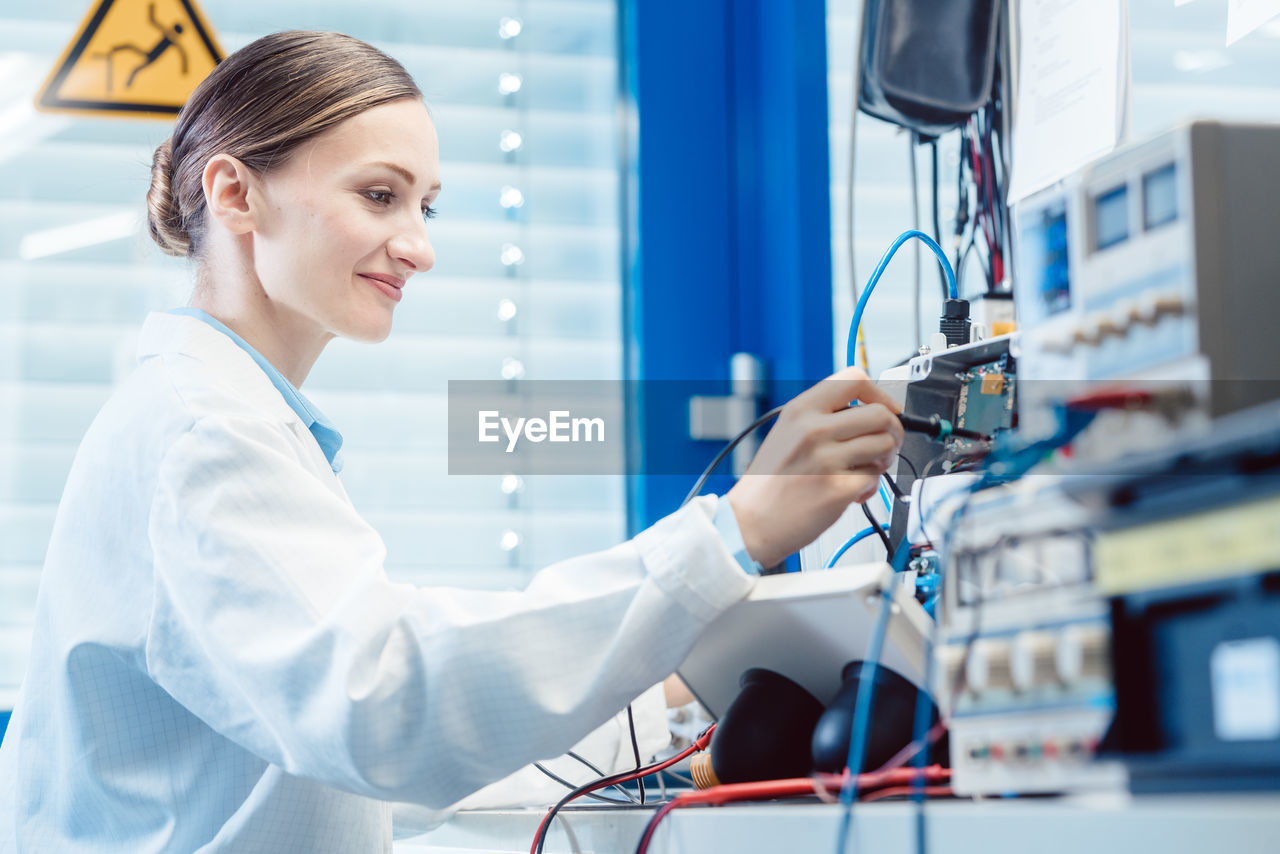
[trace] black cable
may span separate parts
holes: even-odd
[[[565,755],[583,765],[599,778],[606,776],[605,772],[581,755],[573,751],[568,751]],[[572,790],[577,788],[577,784],[564,780],[539,763],[533,763],[536,768],[550,778]],[[613,788],[631,804],[640,805],[640,802],[631,793],[621,786],[614,786]],[[624,801],[602,797],[597,797],[595,793],[590,793],[588,797],[613,803],[624,803]]]
[[[568,751],[565,755],[577,761],[585,766],[599,777],[606,776],[604,772],[584,757],[572,751]]]
[[[1009,175],[1006,143],[1008,138],[1007,114],[1004,108],[1004,100],[1002,93],[1005,75],[1001,66],[1002,62],[997,62],[991,107],[993,114],[993,143],[1000,169],[1000,185],[999,202],[1004,219],[1005,233],[1005,246],[1003,254],[1006,269],[1012,270],[1014,261],[1013,228],[1008,205],[1008,179]],[[1006,23],[1002,19],[1002,31]]]
[[[1007,202],[1007,174],[1004,168],[1004,153],[1000,135],[1001,111],[999,99],[993,98],[991,109],[994,115],[991,136],[992,156],[993,162],[996,206],[1001,227],[1001,255],[1007,277],[1011,271],[1013,247],[1012,223]]]
[[[966,226],[970,226],[972,219],[969,212],[969,202],[968,183],[965,179],[965,173],[968,162],[967,151],[967,139],[965,125],[959,128],[959,149],[960,153],[957,171],[957,204],[954,225],[955,256],[953,265],[953,269],[959,275],[961,260],[961,244],[963,236],[966,232]]]
[[[977,441],[988,442],[992,441],[992,436],[953,424],[937,414],[928,417],[899,413],[897,417],[905,430],[911,432],[920,433],[936,440],[945,440],[952,437]]]
[[[932,209],[933,229],[935,241],[942,246],[942,237],[940,219],[940,188],[938,142],[936,138],[930,141],[932,184]],[[937,265],[944,302],[949,298],[948,280],[942,265]]]
[[[606,773],[588,760],[582,756],[573,751],[568,751],[565,755],[577,761],[593,772],[598,778],[606,776]],[[630,803],[638,805],[641,803],[627,790],[621,786],[614,786],[613,788],[626,798]],[[572,784],[569,788],[574,788],[577,784]]]
[[[594,780],[576,788],[567,794],[551,808],[541,827],[540,831],[535,841],[534,850],[535,854],[543,854],[546,838],[555,817],[567,804],[591,790],[604,786],[612,786],[626,782],[634,776],[637,771],[627,771]],[[661,761],[643,767],[639,771],[650,773],[658,766],[663,765]]]
[[[725,457],[747,436],[760,426],[775,417],[782,411],[783,406],[779,405],[759,417],[730,441],[706,467],[693,487],[681,502],[680,507],[684,506],[697,495],[704,485],[708,477]]]
[[[636,764],[635,769],[638,771],[642,766],[633,713],[631,704],[627,705],[627,713],[630,737]],[[639,797],[639,804],[644,805],[646,801],[644,783],[642,778],[637,780]]]
[[[535,854],[543,854],[546,837],[555,815],[571,801],[587,793],[587,789],[591,788],[600,781],[593,782],[573,789],[552,807],[548,818],[544,820],[541,831],[536,839],[534,848]],[[617,778],[617,782],[623,782],[629,774],[611,775],[610,780]]]
[[[1004,207],[1000,195],[992,137],[992,112],[989,105],[981,111],[983,163],[985,175],[984,180],[988,190],[988,211],[993,227],[994,251],[999,252],[1003,261],[1006,228]],[[994,266],[988,276],[988,292],[996,291],[1001,283],[994,280]]]
[[[623,805],[628,803],[639,806],[639,802],[620,786],[615,786],[614,789],[621,792],[626,796],[626,800],[604,796],[594,792],[588,793],[584,796],[594,800],[615,805]],[[571,782],[559,776],[540,763],[536,762],[532,766],[554,781],[572,791],[577,788],[577,784]]]
[[[974,172],[970,151],[970,139],[967,124],[959,129],[960,163],[957,173],[957,188],[960,201],[957,208],[955,236],[956,241],[954,267],[959,295],[963,298],[965,293],[964,284],[969,255],[974,249],[983,218],[983,195],[977,185],[977,176]],[[971,218],[968,213],[969,201],[969,190],[971,183],[974,187],[976,195],[975,208]],[[966,181],[966,169],[970,175]],[[963,239],[967,233],[967,241]],[[988,269],[984,264],[984,272]]]
[[[972,140],[971,144],[977,146],[977,156],[978,160],[974,174],[979,189],[978,196],[978,217],[975,219],[983,224],[984,237],[988,242],[989,251],[998,251],[998,224],[995,218],[995,206],[987,147],[987,142],[984,132],[983,112],[979,111],[975,116]],[[987,291],[995,288],[993,270],[988,266],[987,275]]]
[[[860,505],[863,512],[871,527],[880,539],[889,555],[892,556],[893,550],[889,537],[874,516],[866,503]]]
[[[535,841],[534,854],[543,854],[546,837],[555,815],[571,801],[587,793],[587,789],[591,788],[601,781],[592,781],[594,782],[575,788],[567,794],[551,808],[549,815],[544,821],[540,832]],[[617,782],[624,782],[629,773],[611,775],[608,779],[612,780],[617,778]]]
[[[967,270],[969,254],[976,249],[976,229],[971,231],[965,249],[955,270],[957,277],[957,290],[963,299],[965,293],[964,288],[965,271]],[[978,254],[980,266],[988,282],[991,278],[990,265]]]
[[[898,458],[910,468],[914,479],[919,479],[919,473],[912,461],[899,451],[898,454]],[[891,488],[895,493],[895,495],[899,494],[895,483],[890,480]]]
[[[904,494],[894,479],[886,473],[882,477],[889,487],[896,499],[900,501],[909,501],[909,497]]]
[[[1002,250],[1006,244],[1007,224],[1007,209],[1004,203],[1004,195],[1001,188],[1004,181],[1001,156],[997,142],[995,99],[992,99],[984,109],[985,123],[985,139],[992,175],[993,205],[999,228],[1000,243]]]

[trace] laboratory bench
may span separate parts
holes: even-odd
[[[1141,796],[1118,794],[1067,797],[936,801],[926,806],[928,854],[1176,854],[1275,854],[1280,851],[1280,794],[1224,793],[1220,794]],[[815,802],[732,805],[674,810],[664,818],[649,848],[650,854],[673,854],[835,852],[841,806]],[[395,854],[461,854],[465,852],[528,852],[545,809],[465,811],[430,833],[397,841]],[[545,851],[605,854],[631,854],[653,809],[589,805],[562,811],[550,831]],[[853,815],[857,843],[846,848],[861,854],[915,852],[915,805],[907,802],[860,804]]]

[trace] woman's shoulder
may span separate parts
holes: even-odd
[[[225,334],[192,317],[167,314],[154,314],[148,317],[140,336],[137,369],[121,392],[137,399],[142,406],[176,407],[195,420],[211,417],[257,418],[285,423],[293,421],[293,412],[259,365]]]
[[[141,473],[154,472],[154,466],[178,449],[201,447],[201,453],[221,450],[239,456],[264,453],[271,457],[309,461],[308,432],[259,366],[222,333],[192,318],[151,314],[139,337],[138,366],[116,387],[85,433],[77,457],[89,462],[95,470],[103,465]]]
[[[144,362],[118,387],[91,424],[78,450],[77,460],[97,472],[105,468],[129,472],[142,483],[153,483],[165,466],[204,467],[233,458],[247,465],[264,465],[271,461],[306,462],[308,452],[298,430],[279,414],[261,406],[216,371],[196,360],[167,357]]]
[[[151,454],[160,455],[183,435],[198,429],[204,434],[223,432],[244,433],[246,429],[277,437],[284,442],[297,441],[296,416],[258,366],[233,344],[229,350],[217,346],[216,339],[210,347],[186,347],[156,352],[141,350],[138,366],[112,393],[85,435],[85,443],[102,444],[122,451],[127,445],[148,449]]]

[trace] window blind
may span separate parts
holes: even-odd
[[[341,30],[371,42],[403,62],[423,89],[441,140],[442,193],[432,231],[437,267],[409,284],[390,339],[376,346],[335,340],[317,363],[303,390],[345,433],[345,486],[356,505],[387,541],[389,575],[412,583],[507,588],[523,586],[536,569],[558,559],[612,545],[625,537],[624,489],[618,476],[449,476],[445,451],[448,379],[616,379],[622,376],[615,8],[613,0],[470,0],[466,3],[377,0],[365,2],[206,0],[203,10],[228,53],[269,31],[297,28]],[[147,312],[185,304],[192,280],[188,263],[163,256],[144,234],[150,155],[172,124],[38,114],[29,105],[92,0],[51,0],[42,4],[11,4],[0,12],[0,710],[9,707],[25,666],[40,570],[61,490],[78,442],[97,410],[133,366],[136,333]]]

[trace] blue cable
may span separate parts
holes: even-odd
[[[876,533],[875,527],[866,527],[845,542],[832,556],[825,565],[826,569],[833,568],[838,559],[850,548],[855,544],[865,538]],[[880,481],[879,494],[887,513],[892,513],[892,498],[883,476]]]
[[[825,568],[832,568],[841,556],[850,548],[857,543],[869,536],[875,534],[875,529],[869,526],[860,531],[844,543],[832,556],[826,564]]]
[[[924,667],[923,686],[918,693],[914,714],[912,742],[922,744],[911,764],[921,773],[911,784],[912,798],[916,803],[915,837],[917,854],[925,854],[927,843],[924,819],[924,793],[923,770],[926,764],[931,745],[924,743],[930,728],[929,702],[934,680],[934,649],[939,631],[938,618],[935,609],[933,626],[924,643]],[[969,497],[995,481],[989,474],[985,474],[965,489],[961,505],[951,519],[943,538],[934,601],[936,609],[940,598],[952,536],[968,505]],[[943,502],[939,501],[929,505],[922,514],[921,523],[922,530],[934,508]],[[951,495],[942,500],[950,500]]]
[[[914,718],[912,743],[921,742],[925,740],[929,731],[931,716],[929,712],[931,687],[934,677],[934,657],[933,652],[936,629],[936,617],[933,631],[926,635],[924,646],[924,682],[917,695]],[[927,743],[921,743],[919,751],[914,758],[912,764],[919,774],[912,783],[912,799],[916,801],[916,819],[915,826],[917,854],[926,854],[927,844],[924,820],[924,772],[932,745]]]
[[[947,278],[949,298],[958,300],[958,288],[954,271],[943,250],[932,237],[918,230],[912,229],[902,233],[891,245],[882,257],[870,277],[855,307],[847,345],[847,365],[851,366],[855,364],[856,341],[857,333],[867,302],[884,271],[899,247],[913,237],[922,241],[934,254],[943,268]]]
[[[827,569],[833,568],[838,559],[852,546],[866,537],[876,533],[875,527],[867,527],[860,531],[844,543],[832,556],[823,567]],[[892,514],[892,498],[887,486],[885,477],[881,476],[878,490],[885,509],[887,513]],[[857,405],[859,401],[853,401],[850,406]]]
[[[853,805],[857,795],[857,777],[865,760],[866,748],[869,735],[871,710],[874,699],[874,682],[888,628],[892,599],[891,589],[887,587],[881,590],[881,606],[871,635],[866,658],[859,676],[859,683],[850,735],[850,744],[846,767],[850,774],[848,783],[841,791],[841,801],[844,807],[837,843],[837,854],[842,854],[846,849],[852,822]]]

